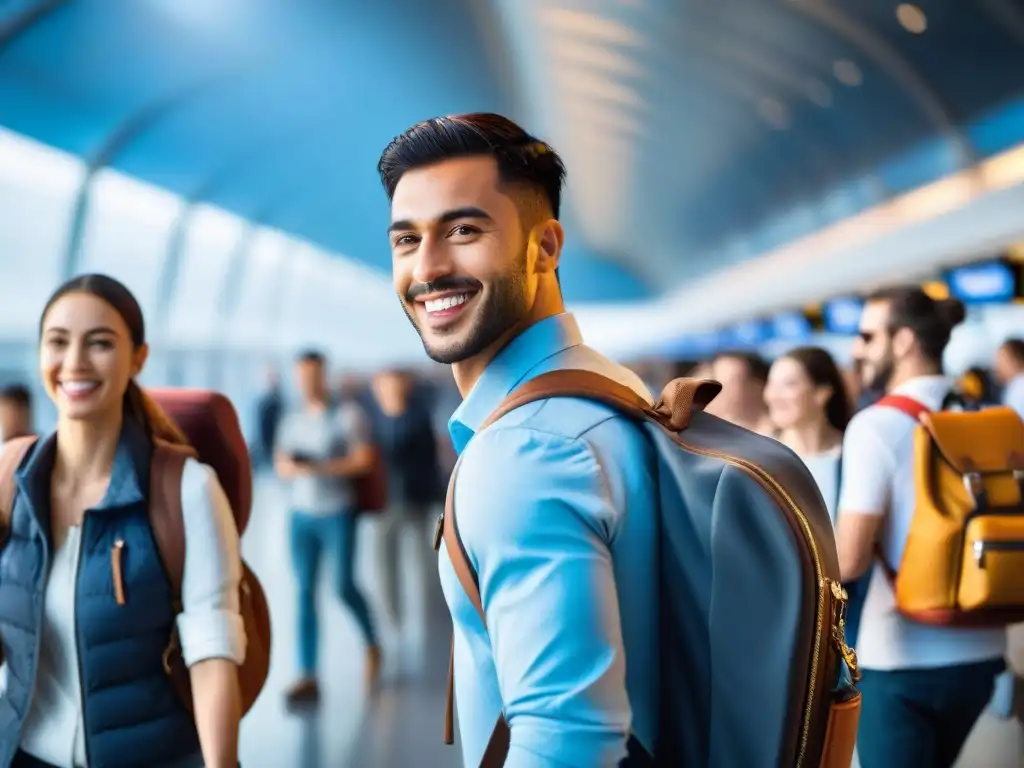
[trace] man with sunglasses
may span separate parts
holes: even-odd
[[[916,499],[913,460],[914,418],[882,401],[856,414],[844,435],[844,461],[836,539],[843,580],[848,583],[866,575],[869,582],[860,622],[857,650],[864,677],[860,685],[864,698],[857,743],[861,764],[873,768],[951,768],[992,693],[995,679],[1004,667],[1005,637],[1004,629],[967,629],[931,626],[906,620],[896,610],[894,592],[877,558],[876,547],[893,567],[898,567],[911,523]],[[941,409],[954,384],[942,372],[942,357],[953,329],[964,319],[964,307],[958,300],[934,300],[917,287],[884,290],[871,296],[865,304],[853,353],[865,389],[906,396],[933,410]]]

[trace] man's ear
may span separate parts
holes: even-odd
[[[908,354],[915,344],[915,338],[913,333],[909,328],[903,327],[893,333],[891,344],[894,355],[898,358],[902,358]]]
[[[560,256],[564,240],[564,229],[557,219],[551,218],[537,224],[531,229],[528,250],[533,269],[537,273],[552,273],[558,268]]]

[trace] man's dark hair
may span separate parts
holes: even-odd
[[[30,391],[26,386],[19,384],[13,384],[0,387],[0,400],[9,402],[30,410],[32,403],[32,396]]]
[[[297,362],[302,363],[313,363],[323,366],[326,362],[326,356],[318,350],[308,349],[308,350],[301,351],[297,357]]]
[[[766,383],[768,378],[770,367],[768,363],[759,355],[755,353],[739,350],[732,350],[719,353],[712,360],[716,362],[725,359],[730,359],[739,361],[745,364],[749,377],[754,381],[762,383]]]
[[[1024,339],[1020,338],[1008,338],[1003,342],[1001,346],[1018,365],[1024,366]]]
[[[867,297],[868,302],[884,302],[888,304],[890,313],[888,329],[892,334],[904,327],[913,333],[925,358],[941,367],[942,356],[955,327],[962,323],[966,316],[965,304],[954,298],[935,300],[918,286],[902,286],[878,290]]]
[[[406,172],[453,158],[480,156],[491,156],[496,160],[500,179],[503,184],[524,186],[543,193],[554,217],[559,217],[562,188],[565,176],[565,168],[558,154],[549,145],[525,131],[522,127],[505,117],[491,113],[476,113],[435,118],[416,124],[392,140],[383,152],[377,166],[382,183],[390,201],[401,178]]]

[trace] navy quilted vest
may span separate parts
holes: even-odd
[[[170,587],[151,532],[146,509],[151,445],[139,425],[127,419],[117,451],[109,488],[101,504],[85,513],[75,595],[77,644],[89,768],[123,768],[173,763],[200,764],[198,736],[192,719],[178,699],[164,673],[161,658],[174,621]],[[0,555],[0,635],[8,668],[6,693],[0,698],[0,766],[8,768],[18,745],[36,677],[45,587],[51,554],[49,497],[56,440],[55,434],[41,440],[18,470],[10,540]],[[124,542],[121,557],[126,603],[115,603],[111,552],[116,542]]]

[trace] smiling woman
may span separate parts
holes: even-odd
[[[84,275],[66,283],[49,299],[40,322],[39,368],[42,382],[59,413],[56,433],[5,444],[0,485],[15,491],[2,500],[9,534],[0,549],[0,571],[35,575],[17,582],[0,579],[0,624],[6,680],[28,681],[0,692],[0,768],[99,764],[117,766],[167,762],[187,768],[236,766],[240,697],[237,668],[245,660],[245,633],[240,615],[239,592],[242,570],[233,512],[212,468],[193,459],[185,460],[180,482],[185,539],[185,565],[178,604],[150,521],[150,479],[163,489],[153,456],[168,443],[187,444],[185,437],[135,383],[148,355],[142,311],[127,287],[104,275]],[[175,686],[164,670],[163,654],[174,631],[190,674],[194,714],[177,702]],[[117,652],[111,653],[111,638],[117,638]],[[17,465],[17,484],[9,472]]]

